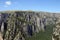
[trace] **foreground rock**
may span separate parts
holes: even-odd
[[[56,27],[53,28],[53,33],[52,40],[60,40],[60,18],[59,18],[56,23]]]
[[[2,34],[0,32],[0,40],[3,40]]]

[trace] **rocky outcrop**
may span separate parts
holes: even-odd
[[[53,33],[52,40],[60,40],[60,17],[56,22],[56,27],[53,28]]]
[[[0,29],[3,34],[4,31],[3,38],[4,38],[4,40],[17,40],[18,39],[18,40],[23,40],[25,38],[25,36],[30,37],[33,35],[33,33],[38,33],[39,31],[45,31],[46,28],[46,25],[48,25],[49,24],[49,22],[51,22],[54,23],[56,19],[55,14],[44,13],[44,12],[34,12],[34,11],[6,11],[6,12],[1,12],[0,16],[1,15],[0,17],[2,17],[0,18],[2,21],[0,21],[0,23],[1,25],[0,26],[2,27]],[[8,38],[8,37],[10,37]],[[4,24],[4,25],[3,24]],[[3,26],[2,26],[3,25]],[[13,36],[12,35],[13,35]],[[14,35],[15,35],[15,36]]]

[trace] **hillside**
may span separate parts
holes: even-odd
[[[59,13],[49,13],[49,12],[42,12],[40,11],[40,12],[36,12],[36,11],[2,11],[2,12],[0,12],[0,25],[1,27],[0,27],[0,30],[3,35],[2,36],[4,40],[25,40],[26,39],[26,40],[34,40],[34,38],[36,38],[36,40],[51,40],[52,32],[53,31],[53,26],[60,16],[60,14]],[[45,39],[45,36],[47,35],[46,39]],[[49,25],[48,27],[47,25]],[[34,34],[36,34],[34,35]],[[10,37],[8,38],[8,37]],[[12,35],[13,35],[13,36]],[[32,37],[32,38],[31,37]],[[41,37],[41,38],[40,37]],[[49,37],[49,38],[48,38]],[[31,38],[31,39],[30,38]],[[40,39],[39,38],[40,38]],[[44,39],[43,39],[44,38]]]

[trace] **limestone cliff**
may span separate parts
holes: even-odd
[[[0,12],[0,30],[3,35],[3,39],[6,40],[26,40],[23,38],[27,37],[31,37],[33,34],[34,33],[38,33],[40,31],[45,31],[46,27],[46,25],[51,24],[55,24],[55,21],[59,18],[55,16],[57,15],[54,13],[55,14],[46,12],[41,12],[27,11],[6,11],[4,12]],[[2,25],[4,26],[1,26]]]

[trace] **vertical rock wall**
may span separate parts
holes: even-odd
[[[5,32],[4,35],[4,40],[11,40],[24,39],[25,36],[32,36],[34,32],[35,34],[37,32],[38,34],[38,32],[43,30],[44,31],[46,27],[46,19],[42,14],[42,17],[39,13],[31,12],[25,12],[21,11],[23,12],[19,11],[21,12],[18,11],[16,12],[6,13],[4,14],[3,12],[2,17],[3,22],[2,20],[2,22],[7,24],[7,26],[5,27],[4,25],[4,29],[2,29],[2,25],[1,28],[2,30],[1,31]],[[7,30],[6,28],[7,27]],[[7,31],[4,31],[5,30]],[[15,36],[14,37],[14,35],[15,35]]]

